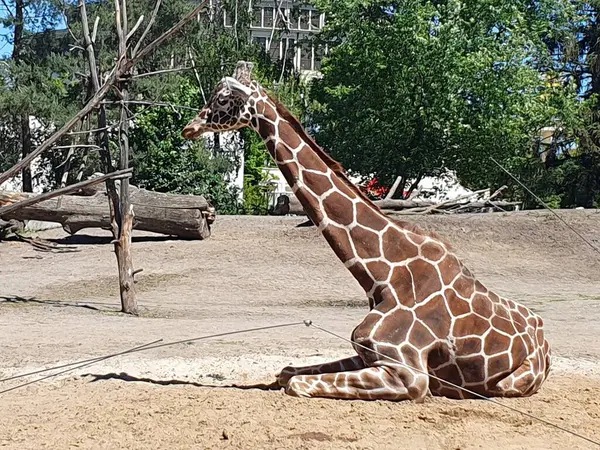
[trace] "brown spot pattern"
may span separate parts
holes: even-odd
[[[418,259],[408,264],[408,267],[413,277],[414,281],[416,298],[417,302],[421,301],[428,297],[432,294],[441,290],[442,287],[440,279],[434,266],[426,261]]]
[[[492,304],[490,300],[485,296],[480,294],[476,294],[472,301],[473,311],[487,318],[491,317],[493,312],[492,309]]]
[[[405,341],[414,317],[410,311],[399,309],[390,313],[388,321],[377,329],[373,337],[376,341],[392,343],[397,343]]]
[[[437,295],[426,303],[415,310],[415,313],[419,319],[429,327],[435,334],[439,338],[445,338],[449,332],[451,324],[451,318],[444,303],[444,299],[441,295]]]
[[[410,273],[405,266],[396,266],[393,271],[390,282],[393,288],[398,294],[401,303],[409,307],[414,306],[415,302],[412,286],[412,278]]]
[[[489,322],[485,319],[473,314],[460,318],[456,319],[453,329],[453,335],[456,337],[462,337],[470,335],[482,335],[490,326]]]
[[[461,271],[460,265],[458,260],[455,256],[451,255],[447,255],[443,260],[438,263],[438,267],[441,273],[443,282],[445,285],[449,285],[456,277]]]
[[[281,137],[286,143],[289,147],[294,149],[298,148],[301,143],[300,137],[298,135],[288,123],[284,122],[280,122],[279,132]],[[311,167],[311,169],[315,167]]]
[[[475,356],[462,358],[457,358],[456,362],[461,372],[466,383],[473,383],[482,382],[485,377],[484,369],[485,365],[485,361],[484,357],[480,355]]]
[[[446,289],[444,292],[450,311],[453,316],[459,316],[471,312],[471,308],[469,303],[465,300],[458,297],[455,292],[451,289]]]
[[[435,337],[431,333],[421,322],[416,321],[412,328],[409,336],[409,340],[411,343],[419,348],[423,348],[429,345],[435,341]]]
[[[493,376],[507,372],[510,368],[510,363],[508,354],[497,355],[492,357],[488,359],[488,376],[492,377]]]
[[[466,355],[479,353],[481,351],[482,343],[482,339],[477,337],[467,337],[469,338],[456,339],[455,344],[455,350],[457,355]]]
[[[343,229],[336,227],[328,226],[323,234],[325,238],[332,247],[334,251],[338,257],[343,263],[354,257],[351,245],[347,232]]]
[[[275,159],[278,161],[286,161],[293,160],[293,155],[291,151],[285,146],[283,145],[279,145],[276,150],[275,153]],[[272,142],[274,146],[274,141],[269,141]]]
[[[275,128],[273,124],[266,120],[259,120],[258,129],[259,134],[264,138],[275,135]]]
[[[474,281],[461,275],[453,284],[453,287],[459,295],[465,298],[470,298],[474,291]]]
[[[379,261],[375,261],[367,263],[367,267],[375,279],[379,281],[385,281],[387,278],[391,269],[391,267],[386,263]]]
[[[441,345],[434,348],[429,352],[428,357],[427,363],[429,368],[434,369],[450,361],[450,354],[447,347]]]
[[[348,268],[349,270],[365,291],[369,291],[373,287],[374,281],[368,273],[362,263],[356,263]]]
[[[462,382],[458,368],[456,364],[450,364],[440,369],[436,369],[434,372],[435,376],[451,382],[460,386]],[[443,384],[440,385],[443,386]]]
[[[512,342],[511,353],[515,361],[521,361],[525,360],[529,353],[530,353],[526,347],[522,339],[518,337],[515,337]]]
[[[496,330],[492,329],[485,339],[484,352],[489,355],[492,355],[503,352],[509,349],[511,341],[509,337],[499,334]]]
[[[441,260],[445,253],[444,248],[439,244],[435,242],[430,241],[424,243],[421,247],[421,253],[424,257],[428,259],[436,262]]]
[[[513,325],[510,320],[496,315],[492,317],[491,322],[493,327],[500,331],[501,331],[507,334],[513,334],[515,330]]]
[[[328,177],[324,174],[320,175],[315,173],[309,172],[303,172],[303,180],[306,185],[310,187],[310,188],[316,195],[320,196],[322,195],[333,187]]]
[[[338,224],[346,226],[353,222],[354,216],[354,210],[352,202],[338,193],[334,192],[326,198],[323,202],[324,207],[327,217]]]
[[[377,231],[381,231],[388,225],[388,221],[365,204],[361,202],[357,204],[356,208],[357,210],[357,217],[360,218],[360,223],[373,229]]]
[[[321,172],[327,172],[328,168],[326,164],[309,148],[305,145],[297,154],[297,160],[299,164],[305,168],[309,168]]]
[[[332,178],[334,184],[340,192],[344,193],[346,195],[351,198],[356,198],[357,196],[350,186],[349,186],[336,175],[335,174]]]
[[[355,226],[350,232],[350,236],[354,244],[358,256],[362,258],[375,258],[380,256],[379,236],[375,233],[359,226]]]
[[[384,255],[387,260],[391,262],[400,262],[408,258],[414,257],[418,255],[418,248],[414,245],[410,243],[402,232],[394,228],[389,228],[383,235],[383,243]]]

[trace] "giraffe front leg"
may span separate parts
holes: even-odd
[[[375,400],[388,400],[392,401],[413,400],[419,403],[423,401],[428,391],[428,376],[402,367],[376,366],[353,371],[312,375],[293,376],[288,383],[285,392],[290,395],[300,397],[322,397],[340,399]]]
[[[291,378],[298,375],[314,375],[319,374],[350,371],[365,368],[365,364],[360,356],[356,355],[356,356],[332,362],[300,367],[296,367],[288,366],[282,369],[280,373],[276,375],[277,381],[280,386],[285,387]]]

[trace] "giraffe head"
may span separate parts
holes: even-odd
[[[224,77],[216,87],[207,103],[200,112],[183,130],[182,134],[187,139],[199,138],[204,132],[219,132],[236,130],[249,125],[252,117],[248,101],[257,90],[251,86],[251,73],[253,66],[252,62],[238,61],[233,77]]]

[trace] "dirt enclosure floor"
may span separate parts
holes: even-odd
[[[279,369],[288,364],[301,365],[352,355],[349,343],[302,325],[193,342],[122,356],[0,395],[0,447],[15,449],[471,449],[578,449],[597,447],[564,432],[488,402],[428,398],[424,404],[296,399],[275,391],[230,387],[272,382]],[[141,317],[119,315],[115,259],[107,232],[89,230],[70,237],[60,230],[43,231],[39,236],[80,251],[67,253],[36,251],[31,245],[15,241],[0,243],[0,378],[123,350],[161,338],[166,342],[243,329],[311,319],[314,323],[347,337],[369,309],[363,292],[314,228],[296,228],[303,218],[247,217],[218,217],[210,240],[193,242],[180,241],[145,233],[135,233],[133,263],[144,270],[136,278]],[[448,239],[473,272],[492,290],[521,302],[542,315],[554,355],[552,374],[539,393],[528,399],[501,399],[503,403],[600,441],[600,273],[598,256],[550,214],[537,212],[408,218]],[[563,211],[562,216],[598,246],[600,238],[600,213],[592,211]],[[0,391],[35,377],[0,383]]]

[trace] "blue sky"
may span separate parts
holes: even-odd
[[[8,56],[12,53],[12,44],[8,43],[5,37],[6,35],[10,33],[10,29],[5,28],[4,26],[0,25],[0,59],[4,58]]]
[[[12,28],[7,28],[0,24],[0,59],[8,57],[12,54],[13,46],[11,42],[6,38],[12,34]],[[9,11],[4,8],[4,6],[0,6],[0,18],[4,19],[9,17]],[[61,19],[61,21],[56,28],[59,29],[65,28],[65,23]],[[27,15],[27,9],[26,12]]]

